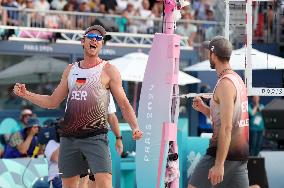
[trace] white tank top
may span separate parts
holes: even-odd
[[[66,104],[65,114],[63,123],[61,127],[61,136],[70,137],[79,137],[81,138],[88,137],[100,134],[107,133],[108,129],[107,122],[107,114],[109,102],[109,90],[104,87],[101,82],[101,74],[104,67],[107,62],[103,60],[103,62],[94,67],[87,69],[83,69],[79,67],[79,62],[75,62],[72,66],[69,73],[68,78],[68,86],[69,92]]]

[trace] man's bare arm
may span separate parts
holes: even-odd
[[[210,118],[210,109],[206,104],[201,112],[207,117]]]
[[[67,78],[71,67],[71,65],[68,65],[64,71],[62,75],[62,76],[61,80],[59,84],[52,94],[53,95],[42,95],[34,93],[27,91],[24,85],[22,84],[19,85],[20,89],[22,93],[17,93],[17,91],[15,91],[16,94],[22,97],[27,100],[28,100],[37,105],[43,108],[46,108],[53,109],[59,106],[60,104],[68,94],[68,82]],[[16,85],[15,88],[17,85],[16,83]]]
[[[109,85],[111,92],[115,98],[122,112],[123,117],[129,124],[133,131],[134,130],[139,129],[135,113],[130,104],[123,89],[122,85],[122,81],[120,75],[120,74],[116,68],[112,65],[107,64],[105,70],[107,74],[110,78]]]
[[[216,158],[215,165],[224,165],[228,152],[231,140],[232,123],[234,106],[234,102],[236,95],[236,91],[235,87],[231,81],[227,79],[223,79],[218,86],[216,91],[218,100],[219,100],[220,105],[220,109],[221,125],[219,132],[219,138],[218,142]]]
[[[209,118],[210,118],[210,109],[203,101],[199,96],[198,96],[194,98],[193,101],[192,107],[196,110],[202,113]]]
[[[121,136],[119,127],[119,123],[116,115],[114,114],[116,113],[111,113],[113,114],[108,114],[108,123],[109,123],[112,130],[115,136],[117,137]]]
[[[116,113],[111,113],[113,114],[108,114],[108,123],[109,123],[111,128],[113,132],[116,137],[116,142],[115,144],[116,150],[119,156],[123,151],[123,145],[122,140],[123,139],[117,138],[121,136],[120,129],[119,130],[119,125],[117,117],[115,114]]]

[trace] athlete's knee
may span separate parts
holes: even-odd
[[[88,187],[89,188],[97,188],[96,183],[96,181],[89,180]]]
[[[248,187],[250,188],[262,188],[258,185],[252,185],[250,186]]]
[[[63,188],[78,188],[79,178],[79,176],[73,176],[75,177],[63,178],[62,177]]]
[[[190,185],[192,184],[188,184],[188,187],[186,188],[195,188],[197,187]]]
[[[96,173],[95,176],[95,182],[96,188],[112,188],[112,175],[108,173]]]

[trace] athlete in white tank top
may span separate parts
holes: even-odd
[[[99,53],[103,45],[103,39],[107,33],[102,26],[96,25],[87,28],[81,41],[84,52],[84,58],[79,65],[68,65],[64,71],[60,83],[51,95],[41,95],[27,91],[25,85],[20,83],[15,84],[14,89],[15,94],[41,107],[51,109],[58,107],[65,97],[68,97],[64,122],[62,129],[62,133],[59,160],[59,169],[62,174],[63,187],[71,187],[78,184],[78,177],[85,162],[81,160],[82,156],[81,151],[85,155],[90,168],[94,173],[99,172],[99,175],[95,175],[97,187],[108,188],[112,188],[112,180],[109,150],[107,143],[107,138],[105,134],[95,135],[106,131],[106,113],[109,100],[109,91],[113,94],[122,112],[123,117],[130,126],[133,132],[133,139],[138,139],[142,138],[142,133],[139,128],[135,113],[128,100],[122,87],[122,81],[118,70],[112,65],[103,62],[99,57]],[[77,135],[81,138],[76,138]]]
[[[107,62],[103,60],[101,63],[91,68],[87,69],[80,68],[80,61],[73,64],[68,76],[68,86],[69,92],[67,100],[64,119],[63,126],[61,131],[63,136],[82,137],[88,137],[108,132],[107,123],[107,111],[109,103],[109,90],[105,88],[102,84],[100,79],[102,71]]]

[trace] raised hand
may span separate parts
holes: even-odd
[[[26,84],[16,83],[14,86],[13,92],[18,96],[22,97],[26,95],[27,91],[25,85]]]
[[[193,99],[193,104],[192,105],[193,109],[195,109],[197,111],[202,112],[204,109],[206,105],[205,104],[200,97],[199,98],[198,96]]]

